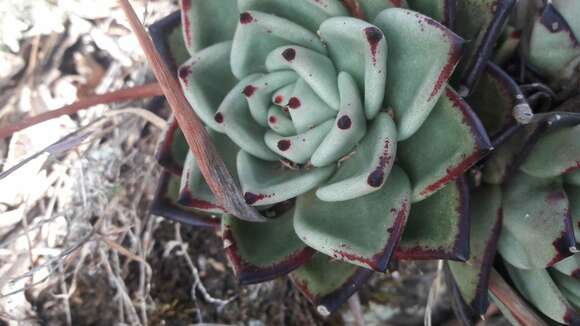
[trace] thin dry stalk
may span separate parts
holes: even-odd
[[[104,94],[91,96],[58,109],[49,111],[6,126],[0,130],[0,139],[8,137],[14,133],[39,123],[65,115],[69,115],[96,105],[103,104],[108,104],[112,103],[163,95],[159,84],[155,83],[129,88]]]

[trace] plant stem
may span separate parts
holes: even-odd
[[[91,107],[97,105],[131,100],[148,97],[159,96],[164,95],[158,82],[120,90],[103,94],[95,95],[85,98],[64,107],[39,114],[22,120],[4,127],[0,129],[0,140],[10,136],[17,132],[42,122],[65,115],[69,115]]]

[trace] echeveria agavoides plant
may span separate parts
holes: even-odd
[[[226,252],[242,284],[263,282],[289,273],[294,283],[324,315],[335,310],[375,272],[385,272],[391,259],[451,259],[446,268],[459,299],[470,315],[482,316],[488,307],[488,283],[498,246],[504,260],[518,271],[541,270],[561,264],[577,266],[565,259],[575,242],[562,197],[572,197],[569,187],[579,185],[561,176],[574,159],[580,161],[573,136],[541,136],[549,145],[537,146],[529,157],[524,155],[538,139],[526,99],[547,111],[543,86],[519,86],[504,68],[523,65],[513,60],[521,52],[534,76],[556,88],[570,85],[576,60],[575,22],[570,15],[553,16],[552,10],[579,9],[565,0],[547,2],[504,0],[342,0],[181,0],[181,29],[168,34],[170,55],[181,66],[176,71],[187,99],[206,127],[222,158],[240,185],[247,203],[257,207],[268,222],[251,222],[222,209],[208,187],[175,121],[167,132],[157,157],[165,169],[153,211],[181,222],[220,229]],[[531,303],[541,305],[524,290],[536,284],[531,278],[520,282],[512,271],[504,272]],[[556,16],[559,25],[545,31],[546,22]],[[554,170],[551,176],[538,175],[530,170]],[[492,157],[484,158],[492,148],[488,133],[497,147]],[[549,151],[558,146],[564,150],[556,157]],[[519,126],[520,117],[528,117],[526,128]],[[531,211],[527,221],[521,221],[522,211]],[[554,193],[564,186],[564,196]],[[568,308],[579,308],[573,304],[558,306]],[[543,90],[530,95],[530,88]],[[547,51],[555,43],[557,52]],[[478,163],[467,177],[463,175]]]
[[[179,69],[178,76],[190,104],[206,125],[212,139],[230,170],[238,180],[248,203],[257,207],[270,219],[264,223],[247,222],[243,216],[232,216],[220,208],[202,177],[194,157],[188,153],[175,125],[169,131],[161,159],[173,163],[173,171],[181,176],[167,175],[163,189],[176,199],[174,207],[213,217],[199,218],[199,223],[216,225],[216,217],[221,217],[222,236],[227,253],[242,283],[262,282],[291,272],[296,285],[325,312],[333,310],[360,286],[372,270],[384,272],[392,256],[402,259],[468,259],[467,186],[461,177],[491,146],[483,127],[466,102],[447,83],[462,56],[464,40],[440,22],[408,8],[412,1],[359,1],[356,12],[346,3],[336,0],[264,1],[181,1],[183,35],[190,57]],[[443,2],[432,5],[416,0],[417,6],[434,13],[442,21],[451,19]],[[174,211],[173,216],[188,217]]]

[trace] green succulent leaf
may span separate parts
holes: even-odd
[[[281,215],[264,223],[254,223],[245,221],[226,214],[222,220],[222,236],[226,252],[242,284],[247,284],[267,281],[286,274],[299,267],[309,260],[315,251],[308,247],[299,239],[294,231],[293,224],[294,209],[289,209]]]
[[[559,176],[565,173],[580,169],[580,125],[579,126],[560,128],[551,132],[540,139],[526,160],[521,166],[521,170],[531,175],[538,177],[547,178]]]
[[[184,168],[181,176],[180,189],[178,203],[183,206],[197,209],[201,211],[212,213],[224,213],[225,211],[220,206],[211,190],[207,184],[203,176],[196,160],[191,151],[187,151],[187,156],[184,164]],[[236,154],[239,149],[228,137],[215,131],[209,130],[208,133],[210,139],[215,146],[218,153],[235,179],[239,178],[236,172]]]
[[[406,228],[396,253],[396,258],[401,260],[436,259],[448,259],[462,261],[468,260],[469,254],[469,192],[465,181],[463,176],[454,182],[450,183],[432,196],[422,201],[412,205]]]
[[[289,69],[295,71],[311,88],[328,106],[337,110],[339,106],[339,93],[338,88],[337,73],[333,63],[327,56],[307,48],[299,46],[283,46],[275,49],[266,57],[266,67],[269,72]],[[290,106],[298,111],[301,107],[302,99],[298,98],[298,104]]]
[[[175,118],[172,115],[165,131],[164,130],[160,144],[155,154],[157,162],[164,168],[176,175],[181,175],[186,157],[189,147],[181,130]]]
[[[580,25],[577,14],[580,10],[580,4],[576,1],[565,1],[556,0],[547,3],[541,14],[534,23],[529,43],[529,53],[528,55],[530,63],[543,74],[548,76],[554,80],[569,76],[573,73],[580,57],[580,46],[577,35],[580,35]]]
[[[553,265],[552,268],[557,271],[563,274],[571,277],[575,279],[580,280],[580,254],[577,253]]]
[[[315,34],[322,22],[331,17],[340,16],[348,16],[348,13],[339,0],[298,0],[294,1],[280,0],[238,0],[238,5],[241,12],[250,11],[259,11],[281,17],[294,22],[306,28]]]
[[[215,115],[215,119],[223,129],[230,139],[238,145],[243,150],[263,160],[272,161],[276,161],[279,157],[269,149],[264,140],[267,128],[263,127],[254,120],[250,111],[244,90],[258,80],[264,76],[261,74],[255,74],[246,77],[231,89],[220,105]]]
[[[374,118],[382,108],[385,91],[387,67],[387,45],[382,31],[375,26],[359,19],[347,17],[337,17],[326,20],[321,26],[319,34],[327,46],[330,57],[338,70],[347,72],[354,77],[360,89],[364,90],[364,109],[365,115],[369,120]]]
[[[149,27],[149,33],[156,49],[167,66],[176,73],[178,67],[190,58],[190,54],[186,48],[183,37],[183,30],[181,22],[181,11],[177,11],[156,22]]]
[[[317,190],[316,195],[320,200],[327,201],[341,201],[348,200],[378,191],[385,183],[388,179],[390,171],[393,166],[397,148],[396,133],[396,126],[388,114],[384,113],[380,113],[371,124],[366,135],[361,142],[355,149],[354,154],[341,164],[336,174],[324,185]]]
[[[570,212],[572,216],[572,221],[576,238],[580,241],[580,185],[573,185],[569,183],[565,185],[566,192],[569,199],[570,205]],[[567,182],[570,180],[566,179],[564,180]],[[575,173],[578,174],[578,172]]]
[[[388,108],[394,110],[400,140],[404,140],[410,137],[418,130],[434,108],[461,56],[462,52],[463,40],[458,36],[435,20],[409,10],[395,8],[382,11],[373,23],[383,31],[389,48],[387,67],[386,103]]]
[[[573,278],[558,272],[551,272],[552,279],[559,289],[564,297],[565,297],[572,307],[576,309],[575,312],[571,311],[565,316],[564,320],[570,324],[575,326],[574,322],[580,321],[580,301],[580,283],[577,278]]]
[[[547,270],[543,269],[533,269],[535,270],[520,269],[506,263],[506,267],[512,280],[521,294],[539,310],[548,317],[560,323],[570,324],[571,322],[580,320],[578,313],[570,304],[559,289],[550,276]]]
[[[521,269],[542,269],[552,265],[571,255],[570,248],[576,247],[569,207],[569,202],[560,177],[554,178],[538,178],[521,173],[515,174],[505,188],[503,208],[503,227],[498,245],[498,249],[504,259],[514,266]]]
[[[407,1],[405,0],[387,0],[383,1],[369,0],[357,0],[357,1],[361,8],[367,21],[373,21],[383,10],[391,8],[408,8]]]
[[[186,207],[178,203],[180,183],[180,178],[176,175],[166,170],[162,172],[158,183],[158,187],[150,209],[151,213],[155,215],[162,216],[171,220],[189,225],[201,227],[210,227],[214,228],[219,227],[221,221],[215,215],[192,208]]]
[[[236,0],[214,0],[210,1],[204,0],[180,0],[183,37],[187,49],[192,56],[199,51],[214,44],[232,40],[236,26],[237,20],[239,13],[237,6]]]
[[[513,88],[520,90],[511,77],[499,67],[489,62],[472,94],[466,99],[470,106],[481,121],[489,135],[495,135],[513,121],[512,113],[513,109],[518,103],[518,99],[513,94]],[[519,93],[523,99],[523,94]]]
[[[231,42],[222,42],[209,47],[195,54],[184,64],[180,67],[178,75],[185,96],[197,114],[205,125],[216,131],[223,132],[223,126],[214,118],[218,107],[230,89],[236,85],[237,81],[230,71],[228,63],[231,46]]]
[[[528,130],[522,128],[515,133],[511,138],[492,152],[483,169],[483,181],[490,184],[500,184],[504,183],[511,172],[513,168],[512,167],[518,154],[522,150],[528,139]]]
[[[313,154],[318,148],[334,125],[333,120],[329,120],[321,124],[320,124],[313,128],[302,133],[288,137],[284,137],[269,129],[265,135],[265,143],[275,153],[295,163],[302,164],[307,163]]]
[[[409,6],[412,10],[419,12],[440,22],[444,25],[448,27],[452,27],[455,20],[456,12],[456,0],[408,0]]]
[[[268,121],[269,111],[271,107],[271,93],[286,86],[291,86],[297,81],[298,77],[296,74],[290,71],[281,71],[263,75],[262,77],[248,85],[244,88],[243,93],[246,99],[251,114],[254,120],[263,127],[268,127],[269,125]],[[318,118],[319,122],[322,122],[333,116],[331,114],[326,117]],[[294,116],[294,125],[299,126]],[[320,107],[320,111],[323,112],[324,107]]]
[[[302,241],[318,251],[343,261],[374,270],[384,272],[394,250],[398,243],[409,212],[410,186],[408,178],[400,168],[394,166],[387,183],[380,190],[359,198],[337,202],[330,202],[320,201],[313,191],[297,198],[294,225],[296,232]]]
[[[325,47],[316,34],[294,22],[278,16],[257,11],[246,11],[241,13],[239,22],[234,36],[230,60],[231,68],[234,75],[239,78],[255,73],[266,72],[266,59],[271,52],[284,45],[292,44],[318,52],[322,54],[326,53]]]
[[[347,72],[341,72],[338,77],[338,81],[340,97],[340,108],[335,120],[334,124],[320,145],[312,155],[311,160],[311,164],[318,167],[331,164],[350,153],[364,136],[367,130],[367,123],[359,92],[353,78]]]
[[[241,150],[237,156],[237,171],[244,195],[247,203],[253,205],[268,205],[284,201],[298,196],[309,191],[327,180],[334,171],[335,167],[331,166],[316,168],[293,170],[286,168],[278,162],[269,162],[261,160]]]
[[[455,26],[455,30],[461,37],[471,41],[468,45],[465,57],[459,69],[462,75],[462,84],[460,90],[461,96],[466,96],[473,90],[492,55],[496,43],[504,27],[517,0],[463,0],[457,2],[457,17]]]
[[[505,66],[508,62],[513,56],[519,48],[522,40],[522,31],[519,29],[512,26],[506,26],[498,42],[497,49],[493,55],[493,62],[500,66]]]
[[[579,187],[580,187],[580,170],[572,172],[570,172],[565,174],[564,177],[565,183]]]
[[[300,268],[291,273],[291,278],[298,289],[313,303],[317,305],[318,312],[325,316],[333,312],[364,284],[372,274],[372,271],[333,259],[317,252],[312,259]]]
[[[473,166],[491,148],[491,144],[481,123],[467,104],[460,96],[448,86],[445,93],[439,100],[433,111],[417,133],[407,140],[399,144],[398,156],[402,166],[411,178],[413,186],[413,202],[417,202],[430,196]]]
[[[495,256],[498,241],[501,228],[501,190],[499,186],[486,186],[471,194],[470,203],[471,218],[470,223],[470,257],[465,263],[461,263],[450,261],[448,263],[449,268],[458,286],[464,300],[468,303],[475,314],[479,316],[484,315],[487,309],[489,303],[487,293],[489,277]]]

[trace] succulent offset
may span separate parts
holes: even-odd
[[[567,10],[580,14],[580,10],[564,0],[544,6],[525,39],[520,31],[531,19],[524,13],[539,11],[533,1],[479,0],[390,1],[366,0],[181,0],[181,29],[168,34],[168,51],[179,66],[177,74],[189,103],[206,126],[213,144],[240,185],[247,203],[256,207],[269,220],[263,223],[247,221],[244,216],[233,216],[220,207],[205,181],[175,121],[169,126],[157,157],[165,168],[153,212],[189,224],[219,228],[227,254],[242,284],[266,281],[289,273],[294,283],[324,315],[335,310],[376,271],[385,272],[391,259],[444,259],[462,301],[469,314],[482,315],[487,307],[487,286],[497,247],[505,262],[515,267],[507,273],[530,303],[540,306],[525,290],[537,281],[521,271],[542,271],[542,277],[556,269],[573,280],[571,290],[579,286],[571,269],[578,260],[564,259],[575,246],[570,214],[565,214],[564,198],[573,198],[578,176],[562,171],[580,167],[580,127],[567,126],[542,136],[537,146],[526,145],[539,124],[513,120],[512,110],[519,107],[526,114],[528,96],[502,68],[515,56],[517,47],[527,44],[526,58],[537,74],[554,89],[565,89],[575,78],[578,41],[572,41],[575,17],[554,16],[553,10]],[[469,186],[465,175],[477,162],[484,182]],[[541,311],[559,322],[576,317],[574,304],[567,305],[568,318]],[[487,159],[492,146],[488,136],[509,135]],[[558,27],[541,28],[558,17]],[[534,148],[529,156],[519,154],[522,148]],[[559,55],[545,51],[556,43]],[[561,149],[560,157],[552,153],[555,146]],[[567,194],[561,191],[564,177]],[[505,23],[514,10],[509,26]],[[550,201],[538,200],[550,195]]]

